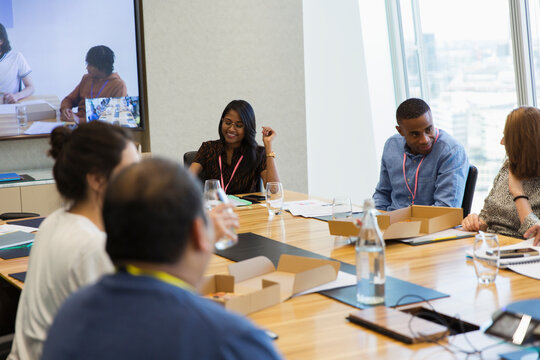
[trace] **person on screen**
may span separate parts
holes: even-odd
[[[471,213],[462,222],[463,229],[469,231],[487,231],[514,237],[532,237],[536,235],[536,244],[540,237],[538,233],[540,222],[539,218],[540,212],[540,110],[533,107],[520,107],[512,111],[507,118],[501,143],[505,148],[507,158],[494,180],[493,186],[479,215]]]
[[[68,298],[59,311],[50,330],[44,346],[43,360],[82,359],[276,359],[280,358],[267,334],[241,316],[228,312],[221,306],[197,295],[196,289],[200,284],[213,251],[214,237],[212,228],[204,213],[200,185],[182,166],[167,160],[148,159],[127,168],[113,179],[106,193],[103,209],[104,226],[107,234],[106,249],[117,270],[116,274],[104,276],[97,284],[82,289]]]
[[[85,98],[122,97],[127,96],[127,89],[124,82],[117,73],[113,73],[115,56],[113,51],[105,45],[100,45],[91,48],[86,55],[87,71],[89,72],[83,76],[81,81],[73,91],[62,100],[60,107],[62,121],[86,122]],[[78,107],[77,113],[73,113],[73,107]]]
[[[3,24],[0,23],[0,96],[4,99],[0,99],[0,103],[5,103],[12,104],[33,94],[34,92],[34,86],[31,75],[31,69],[23,55],[19,52],[12,49],[9,42],[7,32]]]
[[[207,179],[219,179],[223,188],[227,194],[235,194],[255,192],[259,191],[260,177],[264,183],[279,181],[279,177],[275,159],[275,154],[272,149],[272,145],[277,133],[270,127],[262,127],[262,139],[265,147],[258,146],[256,139],[256,124],[254,111],[250,104],[243,100],[234,100],[227,105],[223,112],[218,126],[219,140],[203,142],[194,160],[189,169],[193,174],[198,175],[203,171]]]
[[[442,129],[435,128],[432,118],[431,110],[427,103],[420,99],[410,98],[402,103],[397,109],[396,114],[397,124],[396,129],[398,133],[389,138],[385,144],[382,157],[380,176],[373,198],[377,209],[389,211],[407,207],[413,204],[418,205],[460,207],[463,199],[465,184],[469,168],[468,158],[463,146]]]

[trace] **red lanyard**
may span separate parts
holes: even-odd
[[[410,204],[414,205],[414,201],[416,196],[418,179],[419,170],[422,163],[425,158],[426,155],[423,156],[417,168],[415,176],[415,183],[414,194],[413,192],[410,188],[407,180],[405,167],[406,159],[406,154],[404,151],[403,164],[403,174],[406,186],[408,190],[412,196],[412,203]],[[437,129],[437,135],[434,142],[433,146],[434,146],[438,139],[439,135],[439,129]]]
[[[221,154],[218,159],[219,161],[220,172],[221,178],[221,183],[223,188],[226,194],[226,192],[228,187],[235,174],[236,171],[243,158],[243,154],[240,158],[236,164],[229,180],[229,181],[225,187],[224,184],[222,169],[222,165]]]

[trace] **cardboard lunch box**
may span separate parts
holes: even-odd
[[[461,224],[463,217],[463,208],[440,207],[432,206],[413,205],[408,207],[384,213],[377,216],[378,224],[385,240],[408,238],[421,236],[455,227]],[[355,225],[356,219],[344,219],[342,220],[331,220],[328,222],[331,235],[340,236],[358,236],[360,228]]]
[[[338,261],[319,259],[284,254],[280,257],[277,269],[267,257],[259,256],[229,265],[229,275],[215,275],[206,277],[200,289],[201,295],[206,296],[220,292],[233,293],[229,298],[208,297],[226,308],[244,314],[248,314],[274,305],[284,301],[296,294],[336,279],[340,266]]]

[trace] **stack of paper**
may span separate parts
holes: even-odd
[[[291,214],[295,216],[311,217],[332,216],[332,203],[330,203],[318,200],[304,200],[300,201],[287,202],[283,203],[283,210],[288,210]],[[352,210],[353,213],[361,212],[363,210],[359,207],[353,205]]]

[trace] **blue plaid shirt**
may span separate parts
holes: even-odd
[[[461,207],[469,165],[468,159],[463,146],[441,129],[440,135],[432,150],[423,161],[418,174],[418,182],[414,204],[419,205]],[[414,195],[415,189],[415,177],[417,168],[424,155],[412,155],[403,136],[396,134],[386,141],[383,153],[379,182],[373,196],[376,208],[382,210],[391,211],[412,205],[412,195],[406,185],[403,172],[403,154],[406,153],[405,173],[409,187]]]

